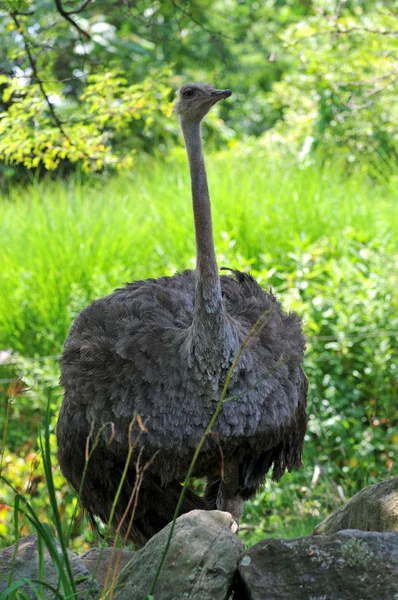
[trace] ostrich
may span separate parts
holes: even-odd
[[[229,401],[224,403],[213,429],[213,435],[208,436],[197,461],[194,475],[208,481],[203,498],[188,490],[182,508],[182,513],[197,508],[227,510],[239,521],[244,500],[253,496],[271,468],[274,480],[279,480],[285,471],[300,466],[306,423],[307,380],[301,366],[305,345],[299,317],[295,313],[285,314],[275,296],[262,290],[250,275],[233,270],[231,275],[219,275],[213,239],[210,201],[201,138],[201,122],[212,106],[231,95],[231,90],[216,90],[212,85],[188,83],[180,89],[176,106],[186,146],[190,170],[196,247],[196,268],[173,276],[134,282],[91,304],[78,315],[66,340],[61,365],[61,382],[65,390],[57,426],[58,456],[62,472],[76,490],[80,490],[80,502],[91,516],[97,516],[114,527],[121,526],[122,516],[129,511],[129,502],[138,473],[137,461],[146,466],[128,538],[140,547],[172,519],[184,479],[196,448],[214,411],[227,375],[242,344],[253,326],[261,320],[261,327],[242,353],[233,371],[228,390]],[[135,449],[113,515],[111,511],[131,443]],[[97,441],[83,478],[87,440],[96,436]]]

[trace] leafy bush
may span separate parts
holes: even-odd
[[[341,3],[335,12],[320,9],[317,15],[312,15],[287,27],[282,35],[285,49],[295,67],[284,73],[280,81],[275,83],[269,97],[271,104],[280,116],[274,127],[264,135],[267,141],[278,140],[285,151],[294,151],[307,160],[316,151],[326,160],[344,159],[346,168],[352,168],[354,164],[386,176],[396,167],[398,153],[398,137],[395,124],[398,117],[397,102],[397,72],[395,67],[397,18],[392,9],[373,11],[371,4]]]
[[[62,162],[79,163],[84,171],[102,171],[106,166],[120,169],[132,166],[135,153],[142,145],[142,137],[155,136],[161,141],[160,131],[167,132],[165,117],[170,117],[171,107],[169,99],[171,90],[166,81],[171,74],[167,69],[152,72],[142,83],[129,85],[125,78],[114,72],[109,72],[90,76],[81,98],[83,105],[77,120],[73,116],[76,107],[62,95],[62,91],[54,89],[52,97],[56,97],[60,109],[69,119],[68,125],[58,125],[52,121],[48,106],[41,94],[39,83],[24,87],[17,77],[0,76],[0,85],[3,84],[3,103],[9,103],[9,109],[0,117],[0,160],[5,160],[11,164],[21,164],[30,169],[41,167],[51,171],[57,169]]]
[[[52,502],[47,490],[48,482],[45,471],[44,457],[37,437],[25,438],[25,443],[18,447],[18,453],[9,451],[6,446],[1,457],[1,483],[2,497],[0,507],[0,536],[6,546],[15,542],[16,515],[17,521],[18,536],[24,536],[37,531],[34,525],[26,516],[26,512],[23,508],[15,513],[15,504],[18,495],[24,497],[34,512],[38,520],[44,523],[55,525]],[[52,481],[57,502],[57,512],[66,536],[75,517],[81,512],[77,505],[76,493],[72,492],[58,469],[53,466],[52,471]],[[82,519],[79,515],[71,531],[74,541],[74,546],[80,549],[87,549],[94,536],[90,532],[90,526],[86,526],[84,535],[79,531]],[[51,452],[48,456],[51,460],[52,465],[56,465],[56,446],[55,433],[51,433],[52,427],[47,430]],[[45,397],[51,395],[42,387],[42,395],[41,418],[37,428],[37,434],[42,433],[45,419]],[[22,402],[22,395],[18,394],[9,400],[12,402],[11,419],[15,419],[15,415],[18,411]]]
[[[308,331],[309,351],[306,366],[311,383],[309,411],[311,415],[309,435],[312,439],[313,453],[321,465],[332,465],[334,482],[349,487],[351,493],[388,475],[392,468],[396,449],[398,420],[397,385],[397,366],[394,359],[397,355],[398,301],[396,290],[396,268],[393,259],[386,255],[379,243],[365,243],[353,230],[346,230],[346,241],[326,240],[319,246],[293,259],[298,263],[293,279],[287,278],[286,285],[294,285],[293,291],[297,296],[296,307],[304,317]]]

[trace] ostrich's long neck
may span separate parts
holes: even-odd
[[[197,277],[195,303],[195,320],[204,324],[220,320],[223,310],[220,281],[216,259],[212,228],[211,208],[202,145],[200,126],[200,122],[190,123],[181,123],[189,161],[190,171],[197,255],[196,264]]]

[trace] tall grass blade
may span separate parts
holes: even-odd
[[[38,536],[37,539],[38,564],[38,595],[40,600],[44,600],[44,592],[43,588],[44,576],[44,544],[42,536]]]
[[[68,588],[70,586],[72,593],[76,595],[76,589],[72,571],[67,551],[67,547],[65,543],[64,536],[57,503],[52,471],[50,440],[50,402],[48,398],[48,401],[45,418],[44,443],[41,435],[39,441],[43,459],[43,463],[47,487],[49,495],[52,512],[53,521],[58,535],[58,539],[61,547],[62,555],[69,582]]]

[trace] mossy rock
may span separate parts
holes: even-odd
[[[367,532],[352,530],[346,530],[329,536],[308,536],[292,539],[266,539],[245,551],[239,562],[238,575],[239,594],[233,596],[242,600],[398,600],[398,532]]]
[[[347,529],[354,529],[364,531],[376,531],[381,532],[394,531],[398,531],[398,477],[367,487],[355,495],[343,506],[316,527],[314,531],[315,535],[331,535],[339,531]]]

